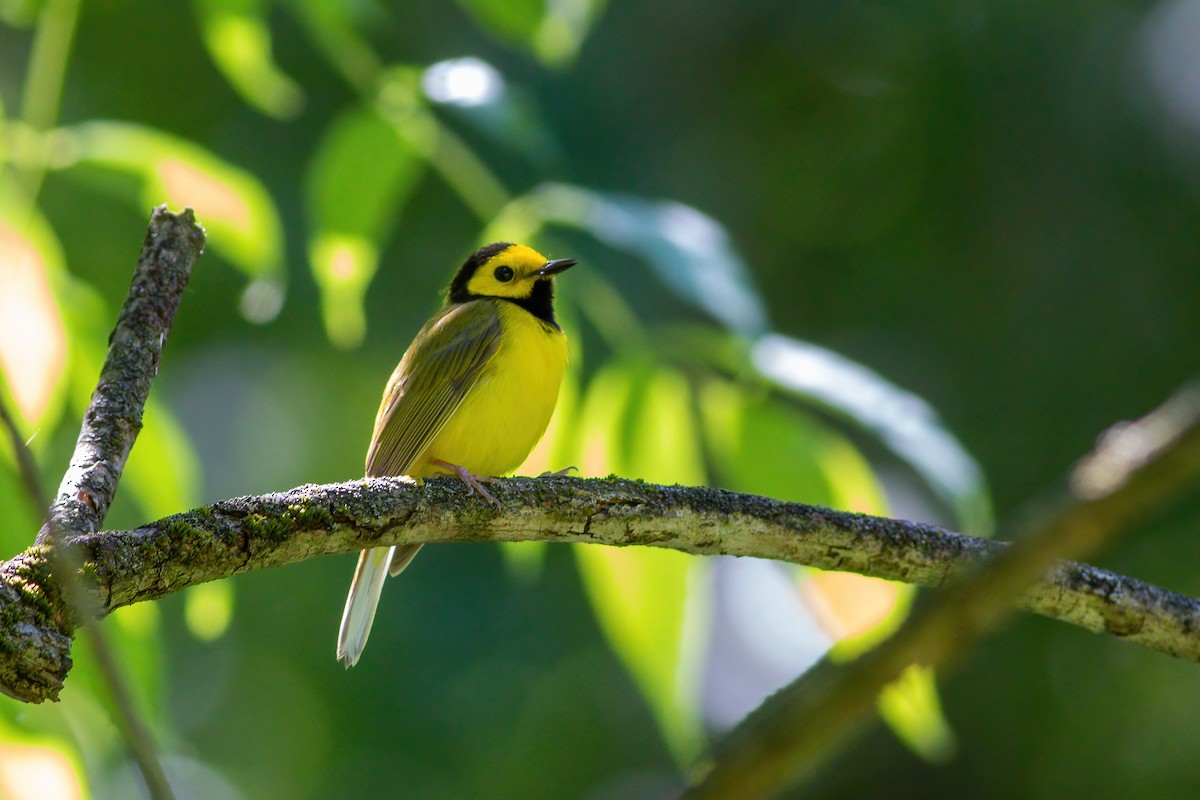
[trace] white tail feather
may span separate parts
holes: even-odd
[[[384,581],[388,575],[388,568],[396,547],[381,547],[362,551],[350,588],[339,631],[337,646],[337,657],[348,668],[355,665],[361,656],[369,635],[378,604]]]

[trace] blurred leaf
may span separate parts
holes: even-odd
[[[345,112],[331,125],[308,166],[306,189],[310,220],[309,258],[321,293],[324,320],[330,340],[342,348],[360,344],[366,329],[363,305],[366,290],[377,269],[382,242],[399,215],[402,206],[424,170],[425,160],[398,135],[395,128],[372,109],[357,107]]]
[[[0,201],[0,369],[17,414],[35,430],[37,426],[52,424],[61,406],[59,401],[68,353],[67,335],[54,289],[66,279],[62,250],[51,228],[36,211],[16,208],[15,203]]]
[[[233,582],[228,580],[218,580],[189,587],[184,594],[184,619],[190,633],[199,640],[205,642],[212,642],[219,638],[226,632],[233,617],[234,603]]]
[[[648,548],[620,548],[580,546],[574,548],[586,589],[603,630],[644,693],[674,754],[683,764],[694,757],[702,740],[695,685],[699,649],[694,621],[699,602],[698,575],[707,562],[677,552]],[[585,475],[603,475],[612,472],[658,482],[702,483],[704,477],[690,390],[682,374],[646,363],[610,363],[591,381],[578,426],[583,435],[582,470]]]
[[[0,796],[8,800],[74,800],[88,796],[84,772],[73,747],[61,737],[42,734],[34,734],[0,718]]]
[[[367,41],[359,34],[359,30],[376,30],[387,22],[386,13],[374,0],[290,0],[289,5],[298,15],[317,48],[349,82],[365,94],[371,90],[381,68],[380,61]]]
[[[936,763],[943,763],[953,755],[957,745],[954,731],[946,721],[938,693],[934,670],[926,666],[913,664],[900,677],[881,692],[878,703],[881,716],[904,744],[927,760]]]
[[[485,27],[502,38],[531,51],[545,64],[559,65],[574,59],[595,22],[606,5],[603,0],[458,0],[460,4]]]
[[[894,385],[867,368],[826,349],[776,334],[760,337],[752,346],[749,358],[755,369],[780,388],[844,416],[871,433],[914,469],[938,497],[954,511],[959,528],[967,533],[986,534],[991,530],[991,507],[985,482],[978,464],[943,425],[931,407],[921,398]]]
[[[271,197],[256,177],[190,142],[148,127],[121,122],[93,121],[66,130],[75,143],[79,162],[109,168],[139,179],[140,196],[130,199],[146,208],[165,202],[177,209],[192,207],[209,235],[207,245],[254,281],[266,282],[281,291],[284,279],[282,225]],[[115,181],[111,188],[123,193],[125,184]]]
[[[271,116],[284,119],[294,117],[303,106],[304,96],[301,87],[281,70],[273,60],[271,36],[266,18],[266,3],[261,0],[192,0],[198,18],[204,43],[219,70],[248,104]]]
[[[724,381],[711,380],[701,394],[701,407],[716,473],[725,487],[791,500],[877,514],[887,513],[884,494],[865,459],[849,441],[803,412],[770,398],[750,396],[745,389]],[[890,636],[907,616],[915,588],[898,583],[854,574],[807,569],[801,571],[800,590],[804,605],[834,642],[827,655],[834,660],[851,660]],[[953,748],[953,734],[942,715],[932,671],[915,667],[880,695],[880,714],[905,744],[930,760],[943,760]]]
[[[37,19],[45,3],[45,0],[0,0],[0,20],[5,24],[15,27],[26,27],[32,25]]]
[[[882,491],[866,461],[849,441],[799,409],[787,406],[778,400],[749,394],[747,390],[725,380],[713,379],[706,382],[701,393],[701,404],[706,436],[712,451],[714,468],[721,485],[732,490],[759,493],[779,499],[846,508],[863,512],[878,512],[884,505]]]
[[[534,36],[534,49],[543,62],[555,65],[573,60],[581,48],[595,22],[606,6],[605,0],[547,0],[545,14]]]
[[[458,0],[458,4],[483,26],[502,38],[520,45],[530,46],[542,18],[544,4],[543,0]]]
[[[146,405],[144,415],[144,426],[129,456],[121,487],[133,495],[146,519],[155,519],[184,511],[197,505],[199,498],[200,465],[191,443],[177,421],[167,408],[151,396]]]
[[[518,88],[510,86],[492,65],[474,56],[436,62],[425,70],[421,79],[422,90],[427,98],[462,120],[482,136],[521,156],[529,163],[543,170],[552,169],[562,160],[562,149],[532,98]]]
[[[726,230],[715,220],[690,206],[670,201],[656,201],[625,195],[603,193],[564,184],[545,184],[522,200],[533,208],[540,220],[584,229],[604,244],[640,257],[651,267],[654,274],[681,298],[701,308],[732,331],[748,335],[762,335],[768,327],[766,310],[743,259],[737,254]]]
[[[42,523],[42,519],[34,512],[21,476],[7,434],[0,437],[0,547],[4,548],[4,553],[15,553],[20,552],[29,545]]]

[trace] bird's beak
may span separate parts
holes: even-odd
[[[579,260],[570,258],[548,260],[542,268],[535,273],[539,277],[550,277],[562,272],[577,264]]]

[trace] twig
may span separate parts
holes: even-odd
[[[59,594],[44,586],[46,598],[66,597],[68,608],[59,608],[57,618],[73,618],[85,624],[96,658],[97,666],[111,692],[119,723],[153,800],[169,800],[173,795],[148,728],[134,706],[133,698],[104,632],[92,622],[98,617],[92,590],[77,578],[83,563],[71,542],[80,535],[98,531],[115,495],[126,460],[141,427],[143,411],[160,357],[193,264],[203,250],[204,234],[189,208],[176,216],[161,206],[154,210],[128,295],[119,312],[97,386],[83,420],[76,447],[47,520],[37,538],[38,551],[48,554],[50,571],[66,576]]]
[[[805,778],[870,719],[879,691],[914,662],[939,667],[953,663],[973,641],[997,625],[1023,590],[1052,568],[1059,557],[1081,557],[1096,552],[1122,533],[1147,520],[1166,503],[1195,488],[1200,468],[1200,389],[1193,386],[1141,421],[1115,427],[1072,475],[1071,494],[1027,529],[1026,536],[983,568],[948,589],[882,646],[840,669],[826,661],[774,695],[733,730],[717,752],[714,768],[686,797],[731,799],[769,797]],[[1193,616],[1189,635],[1197,636]]]
[[[40,518],[44,518],[48,511],[49,501],[38,473],[37,467],[14,419],[10,414],[2,397],[0,397],[0,420],[8,434],[25,491],[35,515]]]

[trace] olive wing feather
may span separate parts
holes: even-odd
[[[501,337],[500,319],[495,300],[477,300],[443,308],[423,327],[392,375],[379,410],[366,462],[366,475],[371,476],[408,474],[416,461],[453,415],[471,389],[476,385],[497,351]]]

